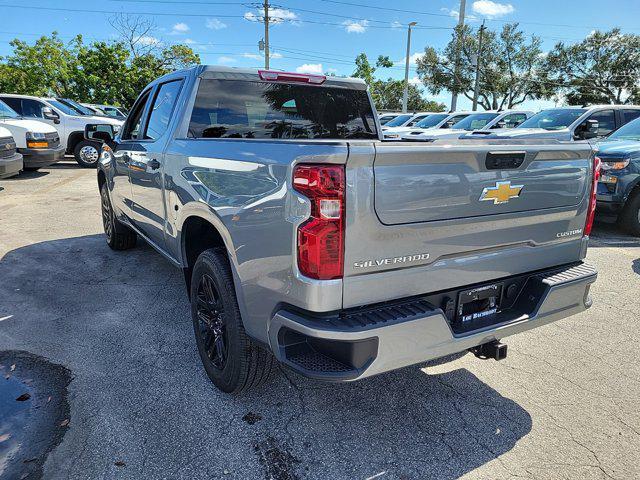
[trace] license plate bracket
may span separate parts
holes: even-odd
[[[498,313],[501,301],[503,286],[501,283],[496,283],[477,287],[459,292],[457,305],[456,320],[461,323],[465,324],[479,320]]]

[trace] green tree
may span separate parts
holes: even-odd
[[[402,107],[402,102],[404,87],[404,80],[395,80],[390,78],[385,81],[378,80],[374,83],[377,97],[376,108],[380,110],[400,110]],[[438,102],[424,99],[421,90],[415,85],[409,83],[407,107],[408,111],[421,111],[440,112],[446,110],[446,105]]]
[[[547,56],[547,70],[552,72],[551,79],[562,86],[568,104],[611,103],[615,104],[634,103],[640,101],[640,87],[637,82],[640,77],[640,36],[635,34],[622,34],[618,28],[607,32],[595,32],[577,44],[569,45],[559,42]]]
[[[42,36],[32,45],[17,39],[10,42],[14,52],[7,58],[7,63],[3,70],[8,73],[3,82],[10,82],[6,87],[11,93],[29,94],[43,96],[47,95],[68,96],[72,95],[78,70],[77,65],[77,55],[82,43],[82,36],[79,35],[66,44],[60,39],[57,33],[53,32],[50,36]]]
[[[548,98],[554,95],[558,89],[549,79],[541,46],[541,39],[535,36],[527,39],[517,24],[505,24],[499,34],[488,30],[484,31],[479,84],[479,104],[485,109],[511,108],[528,100]],[[431,47],[425,48],[425,54],[417,60],[417,73],[429,92],[433,94],[438,94],[445,90],[456,92],[472,100],[475,75],[475,60],[478,50],[478,31],[466,25],[457,28],[454,37],[442,51],[438,51]]]
[[[384,110],[398,110],[402,108],[402,101],[404,85],[404,80],[395,80],[391,78],[384,80],[376,79],[374,74],[378,68],[389,68],[393,66],[393,63],[388,56],[378,56],[375,66],[371,65],[369,60],[365,53],[361,53],[355,58],[356,68],[352,75],[353,77],[362,78],[369,87],[370,92],[377,109]],[[420,89],[416,86],[410,84],[408,92],[408,110],[415,111],[419,110],[426,111],[440,111],[444,110],[445,106],[436,102],[428,101],[423,98]]]

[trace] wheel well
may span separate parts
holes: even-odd
[[[183,268],[187,290],[190,295],[191,271],[199,255],[204,251],[211,248],[221,247],[225,247],[222,237],[217,229],[208,221],[200,217],[193,216],[188,218],[183,224],[181,233],[183,258],[185,263]]]
[[[84,132],[82,132],[76,131],[71,133],[68,138],[67,147],[67,152],[72,153],[73,153],[76,146],[79,143],[84,139]]]

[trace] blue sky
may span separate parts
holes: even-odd
[[[406,44],[406,24],[411,21],[419,22],[412,35],[412,56],[421,52],[425,46],[443,47],[451,37],[452,27],[456,24],[460,0],[399,0],[392,2],[381,0],[313,0],[271,0],[274,9],[272,15],[283,20],[271,28],[272,67],[289,71],[330,72],[348,76],[354,69],[354,57],[364,51],[373,61],[380,53],[399,63],[392,68],[379,71],[379,76],[402,78]],[[114,31],[109,22],[112,12],[140,14],[152,19],[157,27],[149,40],[168,44],[186,42],[201,56],[203,63],[245,67],[260,67],[263,63],[257,44],[263,36],[263,25],[255,20],[260,12],[253,3],[228,0],[144,0],[134,1],[112,0],[0,0],[0,10],[3,20],[0,26],[0,57],[11,53],[9,41],[17,37],[30,43],[40,35],[58,31],[65,40],[80,32],[88,40],[113,38]],[[525,32],[542,36],[545,51],[558,41],[573,42],[581,39],[595,29],[606,30],[616,26],[629,33],[640,33],[640,2],[636,0],[509,0],[467,0],[467,20],[476,25],[485,18],[490,29],[499,29],[504,22],[520,22]],[[527,106],[536,109],[553,103],[531,101]],[[450,98],[447,94],[434,98],[448,104]],[[464,99],[459,102],[459,108],[467,108],[469,103]],[[415,81],[415,71],[412,67],[410,77]]]

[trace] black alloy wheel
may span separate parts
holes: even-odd
[[[224,308],[215,280],[209,275],[205,274],[200,279],[197,289],[196,305],[199,331],[205,352],[212,365],[219,370],[223,370],[225,366],[227,358],[227,344]]]

